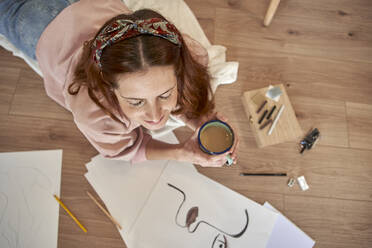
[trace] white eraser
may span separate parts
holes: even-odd
[[[268,88],[268,89],[265,95],[266,97],[273,100],[277,102],[279,101],[280,97],[282,94],[282,92],[279,86],[275,87],[271,85]]]
[[[309,189],[309,187],[306,181],[304,176],[301,176],[297,178],[297,180],[302,190],[305,191]]]

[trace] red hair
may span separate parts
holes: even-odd
[[[101,58],[102,69],[100,70],[92,58],[93,54],[92,44],[95,39],[85,42],[82,55],[78,63],[74,73],[74,80],[68,89],[69,94],[76,95],[82,85],[87,87],[89,96],[99,107],[116,121],[120,122],[114,113],[124,114],[121,109],[117,98],[113,90],[119,88],[116,79],[119,74],[136,72],[145,70],[152,66],[164,66],[173,65],[177,81],[178,96],[177,103],[178,108],[171,113],[174,114],[183,114],[189,119],[195,119],[210,112],[214,107],[210,82],[210,77],[206,67],[197,62],[191,55],[182,37],[180,37],[181,42],[181,46],[176,45],[163,38],[150,35],[140,35],[135,37],[126,39],[104,49]],[[127,19],[132,21],[157,17],[166,20],[163,16],[152,10],[144,9],[135,12],[129,15],[120,15],[115,17],[110,20],[97,32],[96,37],[105,26],[118,19]],[[99,100],[102,96],[108,104],[108,106],[103,105]]]

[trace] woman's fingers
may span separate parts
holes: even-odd
[[[215,161],[217,162],[213,162],[201,164],[201,166],[206,167],[221,167],[226,163],[222,161]]]
[[[237,152],[239,145],[240,141],[238,137],[237,136],[233,146],[231,150],[232,156],[236,157],[237,156]]]
[[[209,165],[215,167],[221,167],[226,164],[227,160],[228,160],[227,156],[231,156],[230,152],[226,152],[226,153],[219,155],[208,155],[210,156],[208,162]],[[237,160],[233,158],[233,162]]]
[[[229,155],[233,161],[235,165],[237,161],[237,152],[239,145],[239,140],[237,132],[236,132],[234,127],[230,124],[229,125],[234,133],[235,136],[234,143],[229,151],[223,154],[219,155],[210,155],[206,153],[205,153],[201,150],[200,149],[197,139],[198,133],[200,129],[201,125],[195,131],[192,138],[193,139],[195,140],[197,147],[193,148],[199,150],[195,152],[198,154],[194,154],[199,158],[194,157],[194,161],[198,161],[197,163],[205,167],[219,167],[223,166],[226,162],[227,160],[226,156]],[[228,122],[228,118],[227,118],[218,112],[216,112],[209,115],[208,118],[210,120],[214,119],[218,119],[222,121],[227,123]]]

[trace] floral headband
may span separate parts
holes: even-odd
[[[100,68],[102,68],[100,61],[102,54],[103,48],[110,46],[119,41],[129,38],[137,36],[143,34],[148,34],[163,38],[181,47],[180,36],[178,31],[174,25],[162,19],[158,18],[150,18],[152,19],[138,20],[134,21],[130,20],[120,19],[115,21],[109,25],[104,28],[98,35],[93,43],[93,47],[95,50],[93,55],[93,59]]]

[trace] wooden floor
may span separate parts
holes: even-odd
[[[260,203],[269,201],[315,240],[317,248],[362,248],[372,247],[372,0],[283,0],[269,28],[261,26],[269,0],[185,0],[194,12],[212,43],[227,46],[227,60],[240,62],[238,81],[234,84],[221,86],[216,93],[217,109],[228,117],[239,133],[241,142],[238,165],[231,168],[197,168],[200,172],[224,185]],[[63,164],[61,194],[63,200],[89,230],[85,235],[64,211],[60,211],[59,237],[58,244],[60,248],[125,247],[121,237],[110,222],[85,194],[85,190],[94,191],[83,176],[86,171],[84,165],[96,152],[77,129],[70,114],[46,96],[42,79],[21,60],[0,48],[0,152],[51,149],[63,149]],[[261,149],[257,148],[240,100],[243,91],[264,87],[275,82],[284,84],[304,133],[312,127],[317,127],[321,133],[321,140],[315,148],[301,156],[297,150],[297,141],[290,142]],[[305,175],[310,187],[308,191],[302,192],[297,185],[293,188],[286,187],[287,178],[241,177],[239,172],[282,172],[284,170],[292,176]],[[181,130],[176,133],[181,139],[185,139],[189,132]]]

